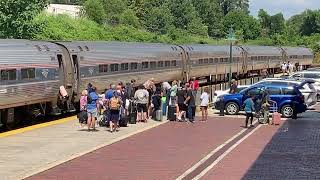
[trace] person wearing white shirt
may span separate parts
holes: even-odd
[[[209,100],[208,87],[206,87],[205,86],[204,91],[201,96],[200,99],[201,103],[200,103],[202,114],[202,121],[206,121],[208,116],[208,112],[207,108],[208,110]]]
[[[285,74],[287,69],[287,65],[284,61],[281,66],[281,67],[283,74],[284,76]]]

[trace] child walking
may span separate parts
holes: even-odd
[[[253,123],[252,125],[253,119],[253,112],[255,111],[253,99],[254,99],[254,96],[252,95],[250,95],[250,98],[246,99],[244,102],[244,109],[246,113],[246,117],[245,128],[248,128],[248,121],[250,117],[250,127],[253,127]]]
[[[207,108],[208,110],[209,100],[208,87],[206,87],[205,86],[204,91],[201,96],[200,99],[201,103],[200,106],[201,104],[202,117],[202,121],[206,121],[208,116],[208,112]]]

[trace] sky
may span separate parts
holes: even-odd
[[[271,15],[281,12],[283,13],[285,18],[287,19],[291,17],[293,15],[298,14],[302,12],[306,9],[320,9],[320,0],[249,0],[250,2],[250,12],[253,16],[257,16],[259,9],[263,9],[265,10]]]

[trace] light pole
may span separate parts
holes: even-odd
[[[231,26],[229,30],[228,37],[227,35],[227,40],[230,41],[230,51],[229,66],[229,77],[228,82],[229,80],[229,85],[231,85],[232,75],[232,60],[233,56],[232,52],[233,48],[233,42],[237,40],[235,36],[235,33],[233,27]]]

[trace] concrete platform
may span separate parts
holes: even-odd
[[[0,138],[0,147],[1,151],[0,156],[0,179],[9,180],[14,180],[23,178],[55,166],[64,162],[88,153],[105,146],[121,140],[133,135],[160,125],[167,122],[166,121],[158,122],[152,120],[147,123],[140,123],[133,125],[129,124],[129,127],[122,127],[119,132],[111,133],[104,127],[98,127],[98,132],[88,132],[87,130],[80,127],[76,119],[65,123],[49,126],[6,137]]]

